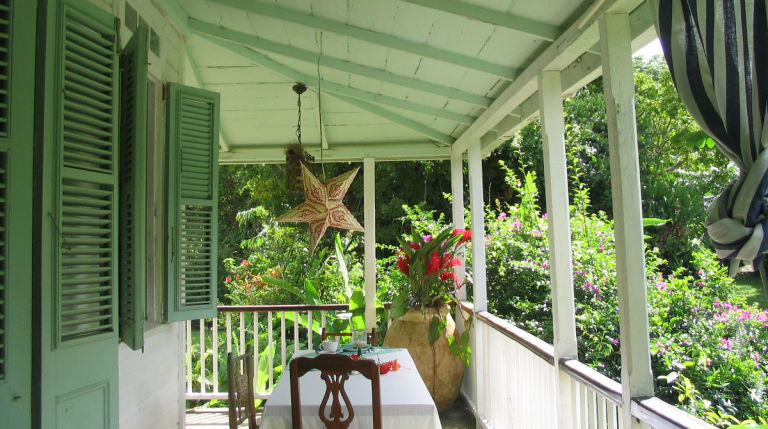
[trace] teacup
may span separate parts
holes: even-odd
[[[337,341],[326,340],[321,343],[320,347],[323,351],[330,352],[332,353],[337,351],[339,345],[338,341]]]

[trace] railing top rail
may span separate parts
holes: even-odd
[[[234,305],[218,306],[217,308],[218,312],[261,312],[272,311],[276,312],[283,311],[324,311],[347,310],[349,309],[349,304],[324,304],[316,305],[294,304],[287,305]]]
[[[716,429],[714,426],[656,397],[649,397],[651,398],[633,400],[631,404],[631,411],[633,416],[653,427],[666,428],[705,429]]]
[[[550,365],[554,365],[554,347],[546,342],[523,330],[515,326],[508,321],[498,317],[486,311],[479,312],[475,312],[472,303],[462,301],[460,304],[463,310],[473,314],[492,328],[498,332],[504,335],[518,343],[549,363]]]
[[[622,406],[622,395],[621,384],[615,381],[582,363],[573,359],[562,358],[560,361],[560,368],[571,376],[591,389],[596,391],[618,406]]]
[[[342,303],[340,304],[320,304],[316,305],[302,304],[272,305],[221,305],[217,307],[218,312],[262,312],[271,311],[275,312],[286,311],[330,311],[349,310],[349,303]],[[386,302],[383,304],[385,308],[390,308],[392,303]]]

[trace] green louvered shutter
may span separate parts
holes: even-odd
[[[146,147],[147,123],[147,27],[141,26],[137,30],[120,55],[121,81],[120,165],[120,282],[119,286],[120,302],[120,338],[130,347],[135,350],[142,348],[145,313],[146,277],[145,245],[146,195]]]
[[[218,182],[219,94],[177,84],[171,82],[168,87],[168,104],[167,131],[169,155],[168,165],[169,189],[168,225],[169,229],[168,259],[167,320],[172,321],[215,317],[217,301],[216,295]]]
[[[8,183],[7,152],[0,152],[0,382],[6,379],[6,364],[7,360],[6,345],[6,304],[8,301],[8,295],[7,291],[8,287],[7,274],[8,268],[6,263],[7,259],[7,252],[6,223],[8,207]]]
[[[7,259],[6,223],[7,211],[7,188],[8,182],[7,157],[5,152],[0,152],[0,159],[0,382],[5,379],[7,358],[6,343],[6,333],[7,329],[6,322],[8,295],[6,258]],[[11,40],[10,42],[11,4],[10,0],[1,0],[0,5],[0,138],[6,138],[9,134],[9,79]]]
[[[62,90],[59,94],[60,180],[58,187],[58,212],[55,218],[58,230],[55,243],[58,277],[56,284],[56,342],[60,344],[98,335],[114,336],[117,332],[116,296],[117,286],[117,155],[118,70],[116,28],[109,26],[101,26],[82,9],[73,7],[63,7],[61,80]]]

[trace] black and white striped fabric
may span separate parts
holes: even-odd
[[[756,268],[768,249],[768,207],[766,197],[768,179],[768,123],[766,123],[766,103],[768,99],[768,26],[766,19],[766,0],[749,1],[741,0],[650,0],[665,57],[680,97],[695,120],[716,141],[718,146],[740,169],[740,175],[715,200],[710,208],[706,223],[708,232],[714,242],[718,256],[731,260],[731,275],[735,274],[740,268]]]

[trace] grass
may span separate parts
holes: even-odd
[[[737,276],[734,280],[734,288],[737,295],[746,298],[750,304],[754,304],[765,310],[768,310],[768,300],[763,290],[763,287],[760,275],[756,273],[746,273]]]

